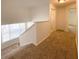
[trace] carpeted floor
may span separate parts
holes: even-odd
[[[44,41],[40,44],[39,43],[38,48],[42,51],[41,56],[42,54],[42,58],[40,59],[77,59],[77,50],[75,40],[75,35],[73,33],[69,32],[59,31],[55,31],[57,32],[53,32],[50,37],[49,37]]]
[[[58,30],[60,31],[56,31],[51,34],[47,39],[40,44],[29,54],[27,55],[30,56],[25,58],[27,59],[77,59],[77,50],[75,40],[75,35],[74,34],[70,32],[66,32],[62,31]]]
[[[77,51],[75,39],[75,35],[74,34],[70,32],[66,32],[62,31],[58,30],[60,31],[56,31],[52,33],[49,37],[37,46],[33,46],[28,48],[29,49],[25,49],[21,51],[18,53],[17,53],[13,56],[8,59],[77,59]]]

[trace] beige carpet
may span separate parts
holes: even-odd
[[[56,31],[54,32],[49,36],[51,37],[49,37],[35,48],[36,49],[32,50],[32,52],[27,54],[27,56],[25,53],[26,58],[24,59],[77,59],[77,53],[75,39],[75,35],[73,33],[69,32],[60,31]]]
[[[73,33],[69,32],[60,31],[56,31],[54,32],[45,40],[40,44],[37,46],[31,46],[33,47],[30,46],[29,48],[25,48],[21,50],[19,51],[21,52],[18,52],[11,56],[10,57],[11,54],[8,55],[10,56],[8,59],[77,59],[77,50],[75,40],[75,35]]]
[[[75,35],[73,33],[69,32],[59,31],[55,31],[57,32],[53,32],[50,37],[49,37],[38,46],[38,48],[42,51],[41,56],[42,54],[42,58],[40,59],[77,59],[77,52],[75,40]]]

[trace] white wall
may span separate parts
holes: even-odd
[[[2,4],[1,7],[1,12],[2,16],[1,14],[2,20],[1,18],[2,22],[1,20],[2,24],[16,23],[19,22],[27,22],[25,21],[30,20],[30,16],[31,14],[29,9],[25,7],[27,6],[23,5],[23,2],[16,0],[2,0],[1,3]]]
[[[32,20],[31,16],[32,17],[33,15],[34,20],[39,20],[37,19],[42,20],[49,18],[48,17],[48,12],[49,4],[49,0],[2,0],[1,3],[1,14],[2,20],[1,18],[2,22],[1,20],[2,24],[16,23],[19,22],[25,22],[29,20]],[[33,13],[31,12],[33,11]],[[32,13],[32,16],[31,14]]]
[[[77,25],[78,20],[77,19],[77,10],[75,2],[74,4],[70,4],[72,5],[66,7],[67,9],[68,11],[69,9],[68,14],[68,23],[73,25]]]
[[[36,45],[38,45],[39,44],[49,36],[51,32],[50,23],[48,21],[45,21],[41,22],[36,22],[36,35],[37,33],[36,38],[36,43],[37,41]]]
[[[58,7],[56,10],[56,29],[66,30],[65,31],[67,30],[67,21],[66,12],[66,8],[64,7]]]
[[[49,14],[49,5],[42,5],[44,6],[37,7],[32,9],[32,20],[36,21],[43,20],[48,20]]]
[[[25,31],[19,38],[20,46],[26,45],[32,43],[36,43],[36,27],[34,23],[30,28]]]
[[[44,40],[50,35],[51,31],[50,25],[48,21],[38,21],[37,23],[36,21],[34,25],[31,26],[33,27],[31,27],[27,30],[19,37],[19,41],[21,46],[28,44],[33,43],[36,45],[37,45],[43,41]]]
[[[78,22],[77,24],[78,20],[77,10],[76,3],[74,3],[66,7],[66,9],[67,21],[68,27],[71,31],[76,32],[77,32],[77,27],[78,25],[77,26]]]
[[[52,5],[54,4],[50,4],[49,16],[49,20],[51,28],[51,32],[55,31],[56,29],[56,8]]]

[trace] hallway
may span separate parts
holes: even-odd
[[[78,5],[77,0],[2,0],[1,3],[1,59],[78,59],[77,53],[78,43]]]

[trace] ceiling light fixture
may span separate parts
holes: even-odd
[[[66,1],[64,0],[58,0],[59,3],[64,3]]]

